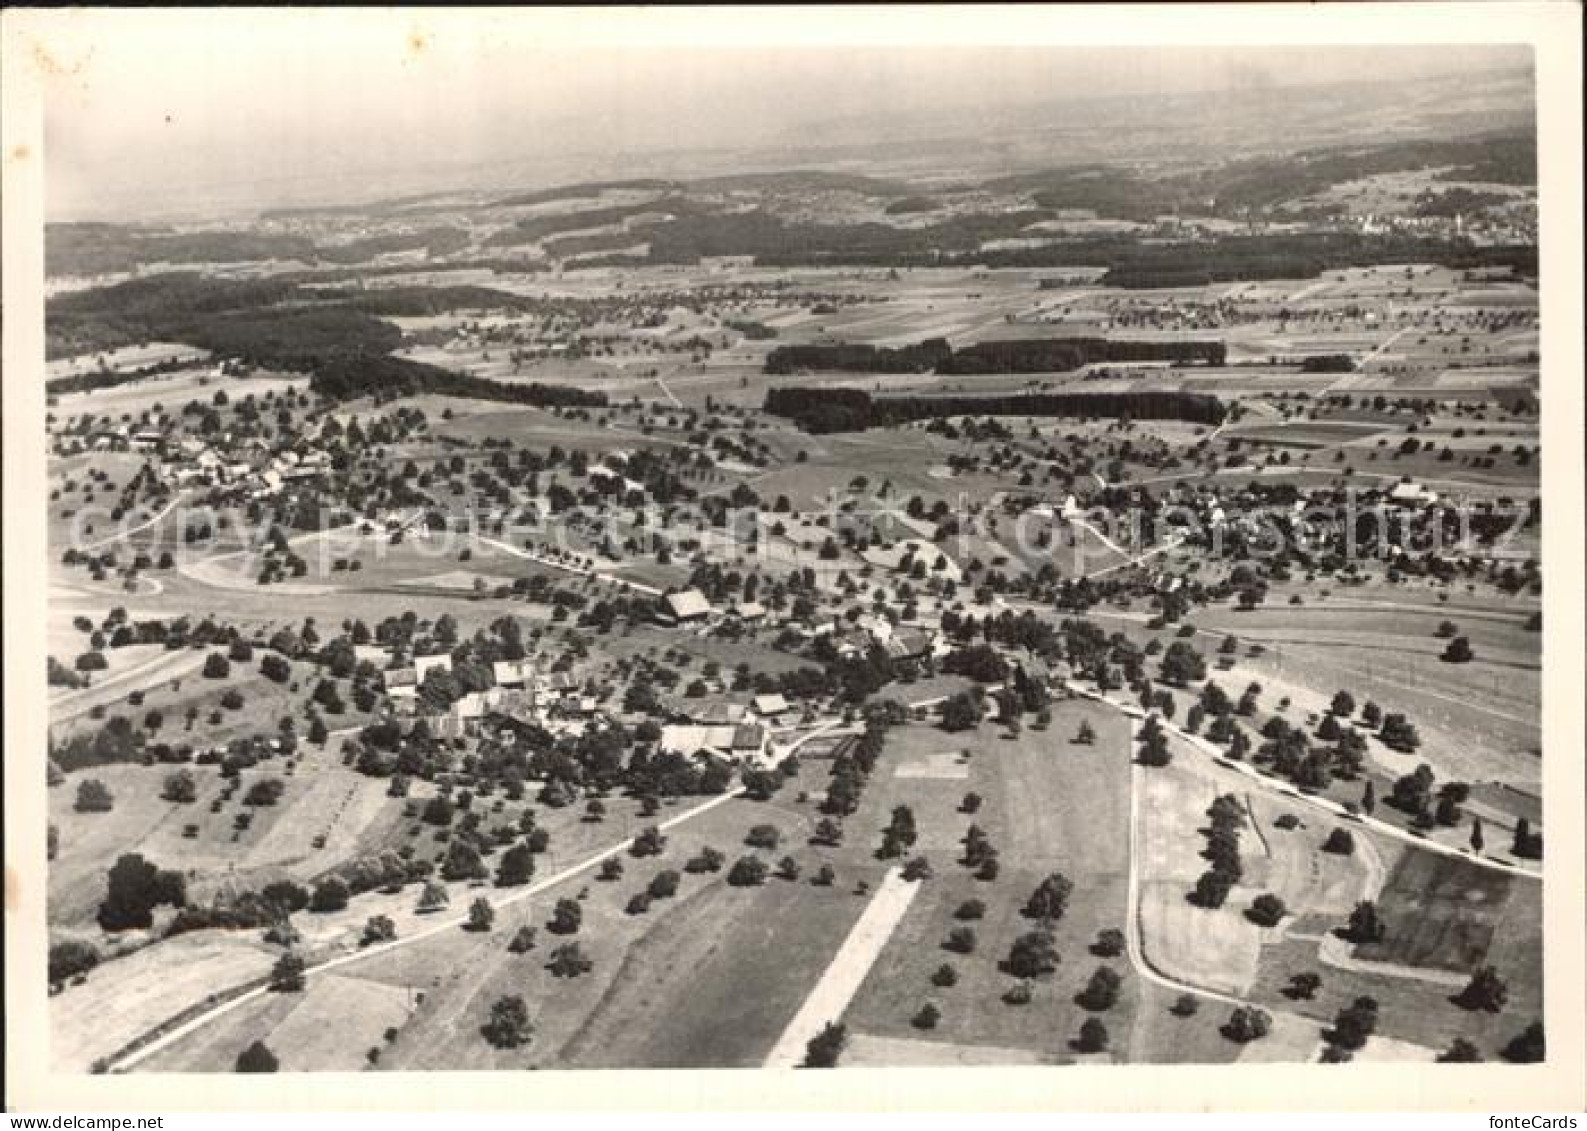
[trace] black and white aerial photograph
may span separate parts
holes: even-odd
[[[1033,7],[1031,37],[1006,36],[962,9],[719,9],[10,12],[6,51],[33,75],[29,101],[7,77],[7,208],[33,200],[31,260],[7,224],[7,270],[37,272],[26,306],[7,287],[6,354],[7,795],[7,927],[37,952],[6,992],[26,996],[35,1071],[83,1094],[179,1073],[220,1095],[237,1074],[323,1074],[373,1097],[419,1073],[758,1068],[807,1094],[881,1068],[930,1068],[943,1088],[988,1069],[1045,1068],[1044,1101],[1097,1066],[1202,1066],[1237,1088],[1246,1066],[1293,1066],[1335,1105],[1387,1064],[1423,1083],[1399,1104],[1474,1103],[1484,1080],[1581,1103],[1581,306],[1549,281],[1580,286],[1580,214],[1545,241],[1546,215],[1580,187],[1542,176],[1562,93],[1543,84],[1544,33],[1579,51],[1579,8],[1518,4],[1512,36],[1478,3],[1479,36],[1423,17],[1424,36],[1372,42],[1367,15],[1295,5],[1284,41],[1254,43],[1228,8],[1160,16]],[[863,15],[897,41],[840,36]],[[1580,177],[1580,135],[1555,148]]]

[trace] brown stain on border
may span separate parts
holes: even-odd
[[[48,76],[59,78],[75,78],[81,75],[92,55],[92,50],[69,65],[63,63],[53,54],[36,37],[29,45],[34,62],[42,73]]]

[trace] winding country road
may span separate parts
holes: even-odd
[[[184,678],[200,668],[211,652],[208,648],[162,652],[139,664],[104,677],[89,687],[68,692],[50,699],[49,715],[52,725],[71,720],[101,705],[107,706],[122,701],[135,691],[149,689],[161,683]]]
[[[1135,762],[1132,753],[1128,845],[1126,928],[1126,953],[1136,974],[1145,980],[1168,990],[1185,993],[1238,1007],[1251,1003],[1224,993],[1178,981],[1159,972],[1146,957],[1142,936],[1140,886],[1140,848],[1142,776],[1147,769]],[[1139,717],[1130,715],[1129,751],[1133,752],[1136,744]]]
[[[497,551],[542,565],[546,567],[617,585],[648,596],[660,596],[663,590],[614,575],[600,573],[591,568],[573,565],[555,560],[543,555],[516,547],[507,542],[476,534],[474,540]]]
[[[241,993],[193,1017],[147,1043],[106,1061],[106,1072],[126,1072],[156,1053],[172,1045],[225,1015],[272,992],[267,983]],[[466,914],[443,920],[423,930],[383,944],[371,946],[316,963],[305,970],[305,978],[321,974],[459,929],[469,921]],[[499,909],[527,900],[594,868],[604,861],[625,851],[632,842],[630,838],[615,843],[603,850],[536,883],[494,900],[493,906]],[[742,786],[717,796],[659,823],[658,829],[666,831],[741,796],[746,788]],[[839,719],[829,719],[800,737],[776,754],[770,765],[778,765],[809,741],[832,734],[848,732]]]
[[[1497,860],[1413,834],[1374,817],[1349,811],[1340,803],[1328,798],[1305,793],[1295,787],[1263,774],[1249,763],[1227,759],[1223,751],[1209,740],[1189,732],[1169,720],[1159,717],[1159,726],[1193,748],[1215,760],[1222,766],[1241,774],[1265,792],[1365,827],[1376,833],[1426,851],[1463,860],[1476,866],[1504,873],[1542,880],[1542,870],[1522,864]],[[1075,694],[1120,710],[1133,719],[1141,718],[1143,713],[1137,705],[1118,702],[1072,681],[1065,685]]]
[[[186,489],[178,492],[164,508],[145,521],[134,527],[119,531],[96,541],[76,547],[81,551],[92,551],[128,537],[157,524],[188,496]]]

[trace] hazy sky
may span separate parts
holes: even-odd
[[[589,152],[777,144],[804,137],[809,124],[906,108],[983,110],[1125,93],[1222,89],[1258,94],[1267,86],[1495,69],[1524,63],[1524,54],[1485,47],[1286,49],[1269,48],[821,47],[786,46],[819,36],[818,24],[785,23],[761,35],[740,35],[726,11],[537,13],[489,12],[244,13],[213,10],[187,13],[72,14],[50,35],[45,128],[49,210],[52,217],[133,218],[220,200],[336,199],[390,175],[395,192],[427,168],[474,166]],[[669,34],[672,47],[638,46],[643,35]]]

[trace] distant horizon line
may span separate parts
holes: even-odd
[[[637,170],[609,175],[574,175],[542,181],[509,181],[476,187],[454,186],[401,192],[393,196],[326,196],[295,200],[289,193],[270,201],[235,207],[222,204],[198,219],[196,209],[126,209],[114,219],[102,212],[50,215],[47,190],[45,226],[100,224],[123,227],[174,225],[216,225],[261,220],[270,212],[316,212],[340,209],[377,208],[451,195],[546,191],[591,182],[642,179],[670,180],[684,186],[696,181],[752,173],[835,172],[915,183],[909,176],[882,172],[858,172],[844,167],[852,158],[769,165],[756,160],[756,155],[772,155],[788,146],[782,141],[759,145],[722,141],[674,148],[633,148],[573,150],[553,155],[521,154],[488,159],[466,158],[426,165],[376,166],[347,170],[338,175],[359,180],[382,177],[463,175],[518,164],[628,161],[639,165],[694,155],[740,153],[746,160],[738,173],[708,172],[686,177]],[[1055,99],[1011,102],[994,109],[1005,114],[1027,113],[1047,106],[1092,105],[1133,99],[1165,102],[1230,94],[1253,88],[1227,84],[1172,90],[1143,90],[1097,93],[1081,92]],[[1535,65],[1530,59],[1523,64],[1507,63],[1472,71],[1454,69],[1418,75],[1412,83],[1463,77],[1473,80],[1528,77],[1535,83]],[[1379,78],[1286,82],[1279,80],[1258,89],[1290,92],[1347,88],[1378,88],[1400,84],[1408,80]],[[1074,161],[1040,161],[1009,166],[1002,176],[1085,165],[1118,165],[1123,160],[1089,157]],[[1484,137],[1537,131],[1535,89],[1531,92],[1534,117],[1529,126],[1502,126],[1463,135],[1453,130],[1430,133],[1428,137]],[[214,190],[261,184],[257,178],[214,183]],[[916,138],[921,144],[953,142],[958,134]],[[822,119],[825,123],[860,122],[866,118],[851,114]],[[1295,153],[1332,149],[1348,143],[1305,145]],[[978,111],[976,106],[967,104],[938,111],[946,115]],[[1007,127],[1010,135],[1035,131],[1033,124]],[[830,149],[854,148],[863,143],[851,140],[830,145]],[[1363,145],[1392,144],[1362,140]]]

